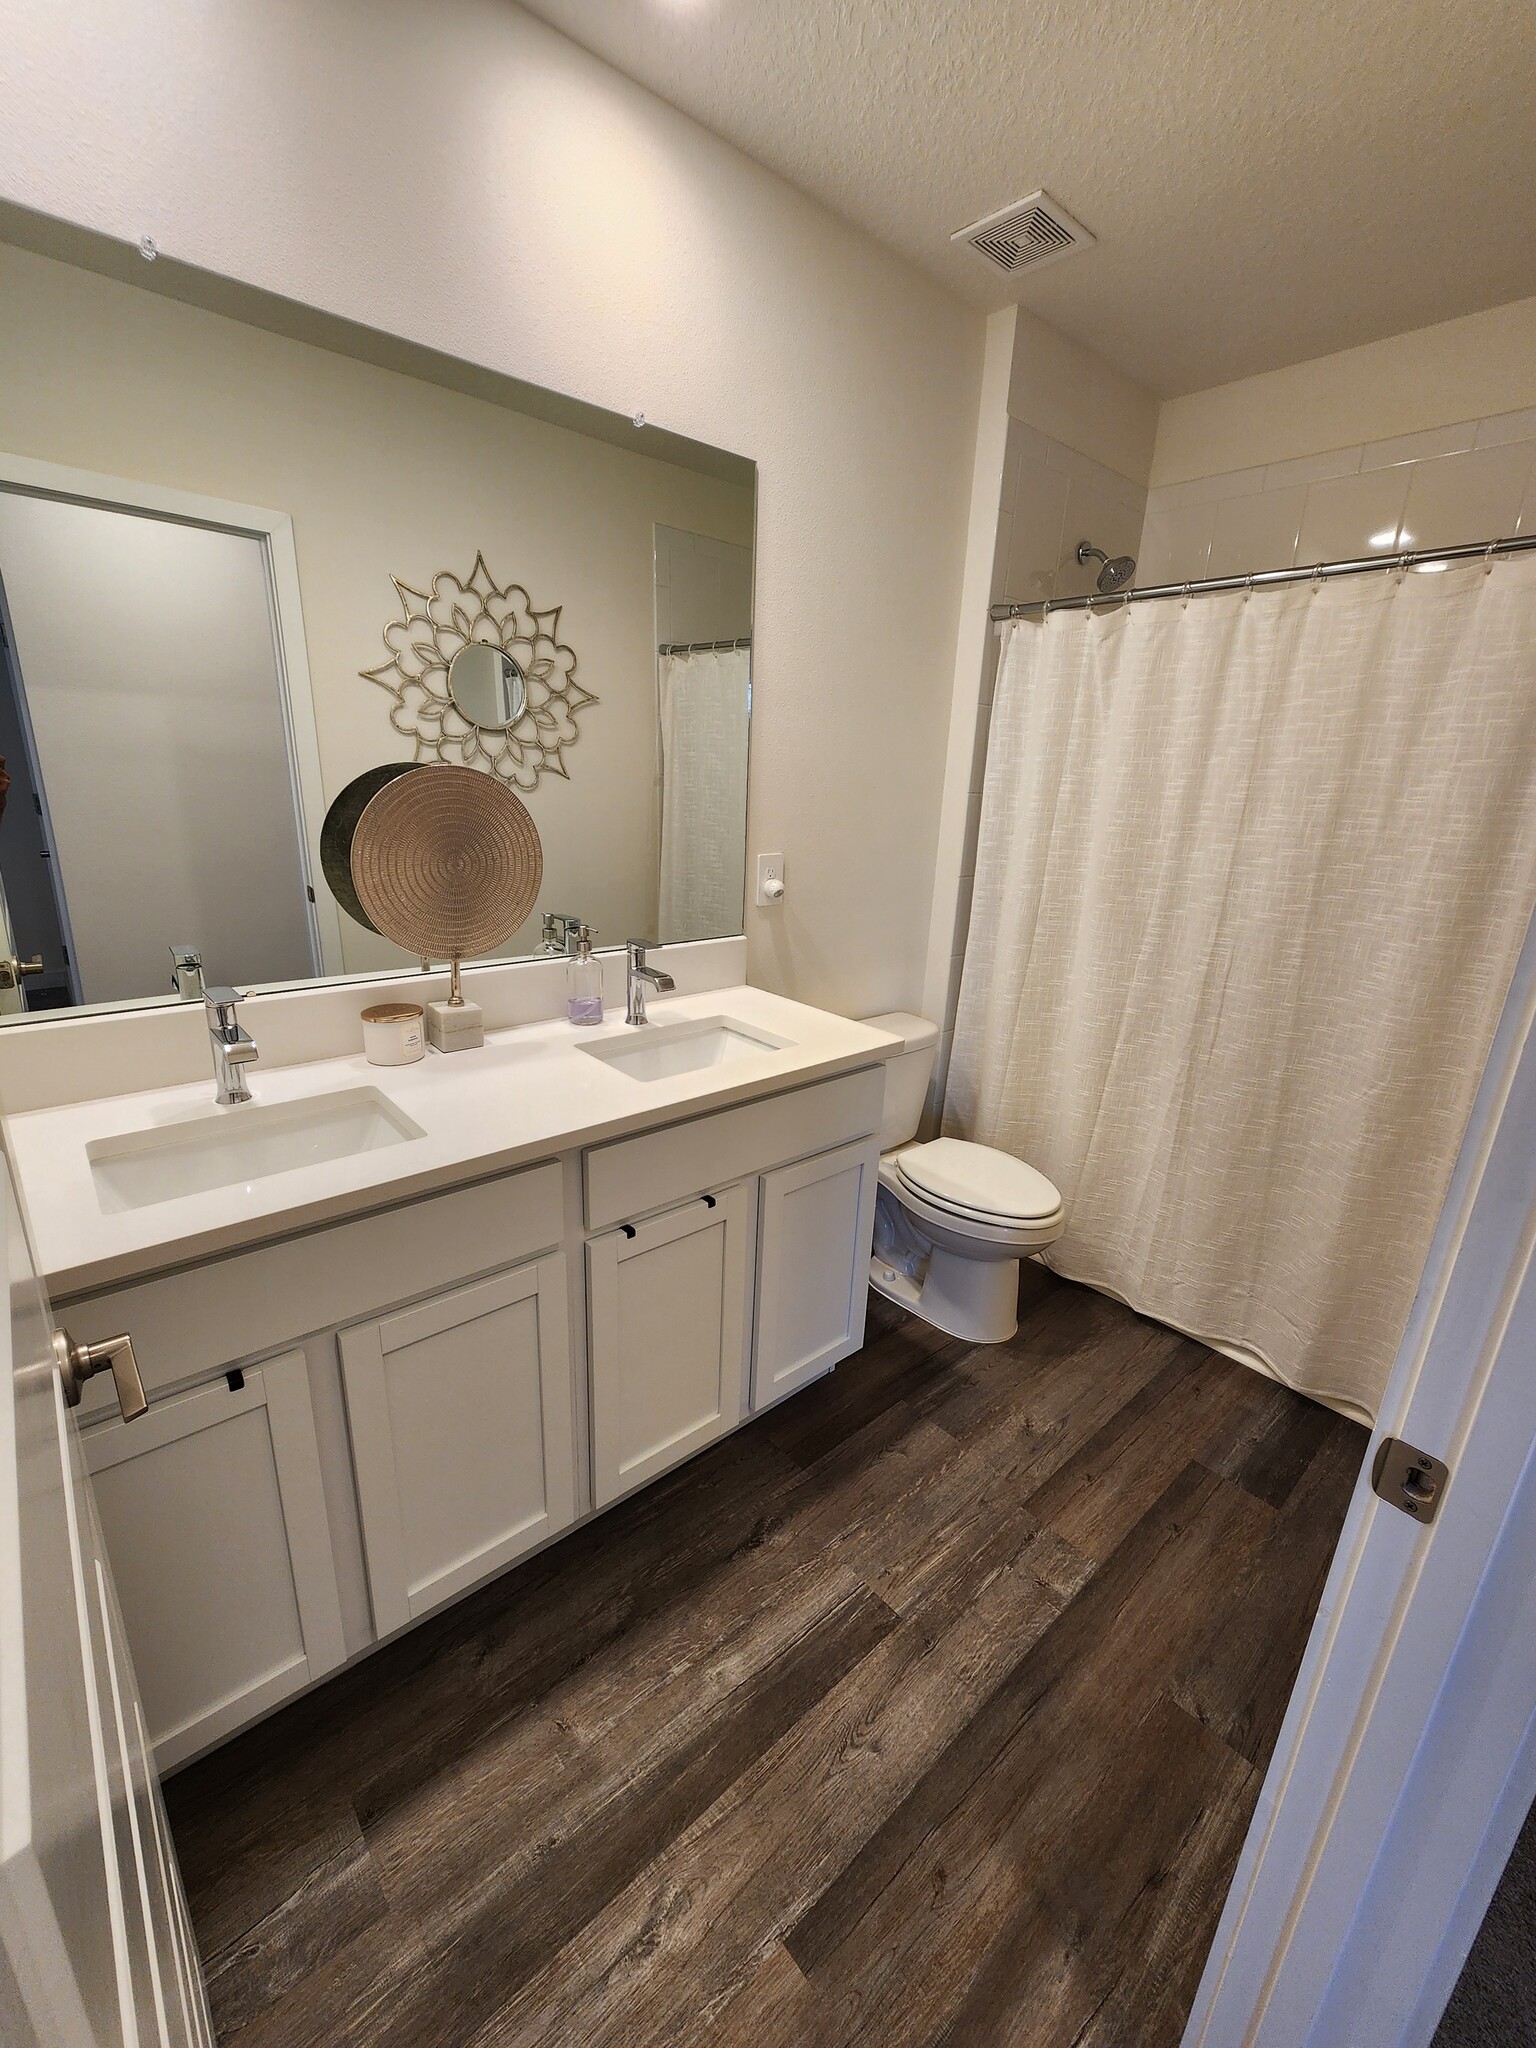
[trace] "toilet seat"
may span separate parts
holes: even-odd
[[[1032,1231],[1059,1218],[1062,1205],[1059,1192],[1043,1174],[1025,1162],[995,1148],[950,1138],[908,1146],[894,1154],[894,1169],[905,1190],[923,1203],[961,1223]]]
[[[974,1248],[973,1256],[1026,1256],[1052,1242],[1061,1234],[1062,1216],[1060,1209],[1043,1219],[1019,1220],[970,1214],[942,1205],[923,1194],[902,1177],[899,1164],[901,1155],[896,1152],[881,1159],[878,1181],[900,1205],[921,1233],[937,1242]]]

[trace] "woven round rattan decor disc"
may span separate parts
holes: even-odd
[[[361,904],[382,935],[423,958],[473,957],[493,952],[515,933],[535,906],[542,877],[542,850],[537,830],[527,809],[507,787],[488,774],[454,765],[429,764],[384,786],[365,806],[352,838],[351,869]]]

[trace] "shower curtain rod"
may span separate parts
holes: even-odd
[[[1536,533],[1479,543],[1393,553],[1361,560],[1334,561],[1315,565],[1185,581],[1108,594],[1096,592],[1077,597],[992,604],[988,617],[998,623],[1026,616],[1046,617],[1054,611],[1085,610],[1152,599],[1322,580],[1343,575],[1385,570],[1406,570],[1425,563],[1463,561],[1525,551],[1536,548]]]
[[[662,655],[675,654],[685,654],[701,651],[725,651],[751,647],[751,635],[737,638],[686,643],[658,643],[658,653]]]

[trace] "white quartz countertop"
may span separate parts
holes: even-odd
[[[878,1062],[900,1042],[883,1032],[746,985],[650,1001],[654,1026],[722,1016],[789,1042],[727,1063],[655,1081],[640,1081],[579,1048],[608,1039],[638,1040],[644,1035],[611,1012],[602,1027],[574,1027],[561,1018],[487,1034],[484,1048],[444,1055],[432,1050],[413,1066],[379,1067],[357,1055],[271,1070],[246,1068],[254,1105],[216,1106],[211,1076],[197,1083],[63,1105],[12,1116],[6,1122],[10,1150],[26,1201],[39,1267],[56,1298],[87,1291],[729,1105]],[[104,1213],[86,1149],[91,1143],[206,1118],[239,1118],[254,1106],[284,1104],[360,1087],[377,1090],[422,1129],[419,1138],[140,1207]]]

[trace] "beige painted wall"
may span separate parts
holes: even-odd
[[[14,83],[0,135],[0,194],[131,242],[149,233],[173,256],[751,456],[760,463],[751,843],[787,854],[790,891],[783,906],[747,915],[752,978],[854,1014],[915,1003],[921,988],[954,661],[984,319],[721,141],[503,0],[332,0],[225,0],[215,9],[178,0],[127,10],[108,0],[19,0],[7,11],[5,59]]]
[[[651,760],[656,743],[654,528],[661,521],[742,545],[752,538],[751,490],[646,458],[483,401],[270,333],[16,249],[0,246],[0,448],[28,456],[285,512],[293,519],[326,801],[366,767],[411,757],[411,743],[389,725],[390,698],[358,673],[384,661],[383,627],[399,613],[391,575],[422,589],[443,568],[467,578],[479,550],[495,578],[523,583],[537,606],[564,605],[559,633],[578,653],[577,679],[601,700],[583,712],[568,781],[547,774],[525,798],[545,844],[543,907],[583,913],[609,944],[656,932],[656,864]],[[343,947],[348,970],[397,964],[407,956],[344,916]],[[537,916],[507,950],[528,951],[537,941]],[[225,978],[268,978],[226,963]]]
[[[1530,298],[1164,402],[1159,413],[1150,481],[1154,488],[1304,457],[1354,444],[1371,443],[1448,424],[1536,407],[1536,298]]]

